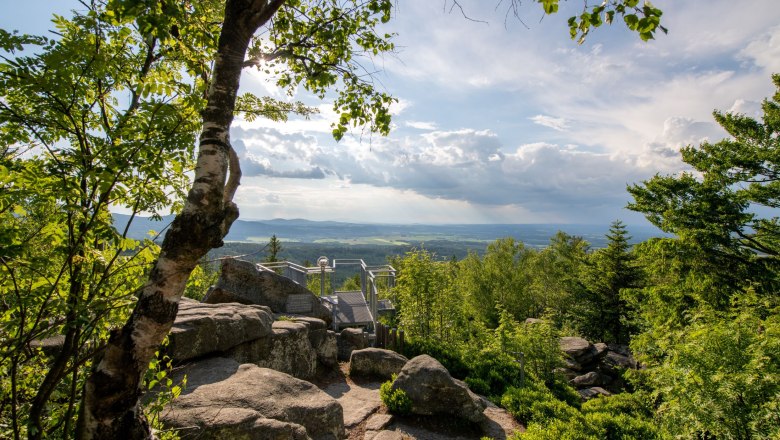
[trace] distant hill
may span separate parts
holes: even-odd
[[[428,225],[366,224],[328,221],[313,221],[301,219],[274,219],[270,220],[236,220],[224,241],[265,244],[273,234],[283,242],[311,243],[322,244],[399,246],[404,247],[436,242],[469,242],[473,245],[486,244],[500,238],[511,237],[533,247],[544,247],[559,229],[571,235],[581,236],[596,248],[605,246],[609,225],[537,224],[466,224]],[[128,235],[137,239],[150,237],[149,231],[161,232],[170,224],[174,216],[166,216],[160,221],[154,221],[149,218],[136,217],[131,224]],[[662,232],[651,226],[628,225],[628,230],[634,244],[653,237],[664,236]],[[114,213],[115,226],[121,230],[126,226],[130,216]]]

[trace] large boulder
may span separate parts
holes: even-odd
[[[319,318],[329,324],[332,320],[332,314],[311,291],[289,279],[272,271],[260,270],[256,264],[238,259],[223,259],[221,267],[221,273],[216,285],[210,288],[203,301],[207,303],[217,303],[236,302],[244,304],[253,304],[269,306],[274,313],[292,313]]]
[[[601,375],[597,371],[592,371],[585,374],[577,376],[570,381],[571,385],[578,389],[586,388],[599,385],[602,385],[603,380]]]
[[[269,368],[286,373],[301,379],[308,379],[316,376],[318,365],[318,358],[316,350],[312,347],[308,334],[308,326],[304,323],[286,320],[273,322],[273,334],[268,338],[259,339],[234,347],[224,355],[240,363],[253,363],[261,367]]]
[[[602,370],[613,375],[620,375],[624,371],[628,369],[633,369],[637,368],[637,364],[633,356],[623,354],[609,350],[600,365]]]
[[[569,367],[578,371],[591,365],[597,362],[601,356],[605,355],[605,346],[602,344],[597,347],[592,344],[584,338],[576,337],[564,337],[560,339],[560,348],[568,358],[580,367],[576,369],[577,365]]]
[[[350,376],[358,376],[379,377],[385,379],[390,379],[393,374],[398,374],[409,360],[407,358],[393,351],[379,348],[364,348],[366,349],[356,350],[351,353],[349,370]]]
[[[483,413],[486,406],[483,400],[469,390],[467,386],[462,382],[452,378],[446,368],[435,359],[427,355],[420,355],[407,362],[391,386],[393,390],[400,389],[404,391],[412,402],[412,413],[424,415],[446,414],[463,418],[473,422],[482,422],[485,417]]]
[[[334,399],[313,385],[283,373],[249,364],[242,365],[230,359],[222,358],[212,358],[194,364],[178,372],[173,379],[180,380],[186,373],[187,387],[178,398],[173,400],[161,414],[160,419],[167,428],[180,429],[181,438],[202,440],[241,439],[263,440],[280,439],[319,439],[326,440],[343,438],[344,432],[342,407]]]
[[[238,304],[205,304],[186,298],[182,298],[179,304],[179,310],[169,336],[168,352],[174,362],[179,363],[213,353],[220,353],[240,344],[262,338],[266,338],[271,335],[273,318],[269,308],[261,306],[249,306]]]
[[[352,351],[363,349],[368,347],[368,334],[361,329],[357,328],[344,328],[339,334],[337,339],[338,355],[338,360],[343,361],[349,361]]]

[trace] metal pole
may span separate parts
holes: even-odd
[[[321,268],[321,278],[320,282],[321,286],[321,297],[324,297],[325,295],[325,269],[323,265]]]

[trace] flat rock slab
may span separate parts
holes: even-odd
[[[413,439],[409,436],[397,431],[393,431],[385,430],[379,431],[367,430],[364,436],[364,440],[404,440]]]
[[[374,414],[367,421],[365,429],[368,430],[378,431],[382,430],[386,427],[392,422],[393,418],[392,414]]]
[[[346,428],[352,428],[362,423],[372,415],[378,411],[381,405],[381,400],[379,396],[379,383],[372,383],[359,386],[351,382],[337,382],[324,387],[324,392],[335,399],[340,404],[343,409],[344,424]]]

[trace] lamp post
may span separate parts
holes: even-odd
[[[317,263],[321,270],[321,278],[320,282],[321,286],[321,297],[325,297],[325,272],[327,265],[328,267],[329,261],[326,256],[322,256],[318,258]]]

